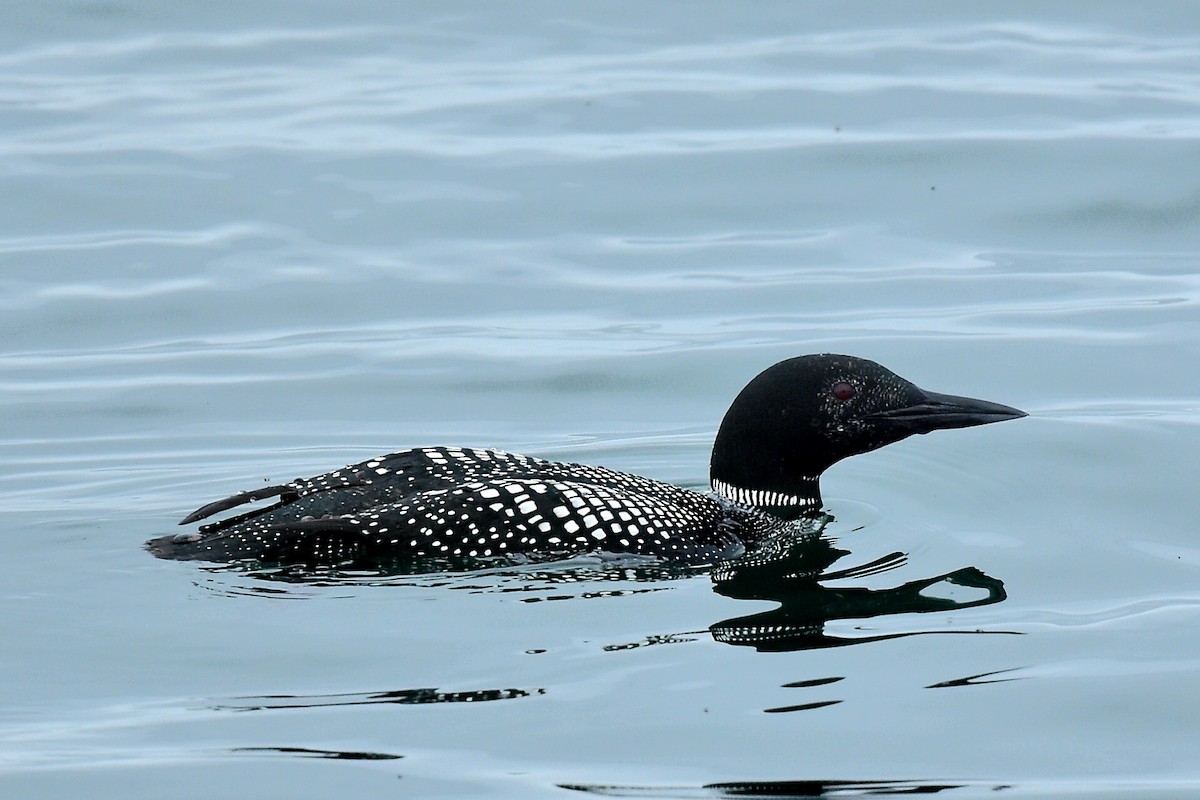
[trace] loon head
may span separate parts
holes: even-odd
[[[844,355],[822,354],[801,356],[783,361],[760,373],[739,393],[724,417],[714,444],[709,474],[714,491],[739,503],[761,507],[788,518],[820,510],[819,477],[824,470],[843,458],[870,451],[914,435],[941,429],[968,427],[1027,416],[1013,407],[981,400],[926,391],[870,360]]]

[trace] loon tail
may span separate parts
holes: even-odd
[[[187,525],[221,512],[247,503],[278,496],[283,503],[296,499],[299,495],[295,484],[282,484],[235,494],[226,498],[206,504],[193,512],[180,521],[179,525]]]

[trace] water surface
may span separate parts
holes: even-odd
[[[1198,322],[1200,19],[1190,3],[1006,4],[1002,9],[925,2],[901,6],[657,4],[395,7],[264,2],[196,7],[98,3],[9,7],[0,41],[0,308],[0,560],[8,567],[0,597],[0,784],[7,796],[573,796],[645,797],[947,795],[1179,797],[1199,790],[1200,555],[1195,494]],[[917,438],[834,467],[823,482],[831,523],[811,562],[845,574],[782,606],[768,582],[717,592],[710,574],[598,573],[593,563],[468,575],[288,577],[155,560],[140,548],[203,501],[410,446],[438,443],[493,447],[593,463],[702,488],[712,436],[730,399],[758,370],[793,354],[824,351],[861,354],[933,390],[990,398],[1032,412],[1021,422]],[[763,621],[797,628],[786,643],[738,636]]]

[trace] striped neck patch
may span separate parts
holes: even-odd
[[[711,479],[711,486],[714,492],[736,503],[757,507],[810,507],[819,505],[820,500],[813,496],[802,496],[767,490],[742,488],[717,479]]]

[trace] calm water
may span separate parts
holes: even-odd
[[[859,796],[904,791],[976,796],[1184,797],[1200,791],[1200,547],[1195,480],[1200,379],[1200,11],[1191,3],[1002,4],[522,4],[203,4],[5,2],[0,40],[0,448],[0,789],[6,797],[573,797]],[[548,571],[411,577],[334,574],[307,581],[153,560],[140,547],[204,500],[430,442],[490,446],[617,467],[699,488],[714,431],[731,397],[760,369],[788,355],[824,350],[868,356],[931,389],[989,398],[1031,411],[1024,421],[922,437],[837,465],[825,479],[829,571],[851,570],[779,605],[759,585],[719,594],[707,575],[598,578],[586,563]],[[738,639],[750,625],[791,624],[786,642]]]

